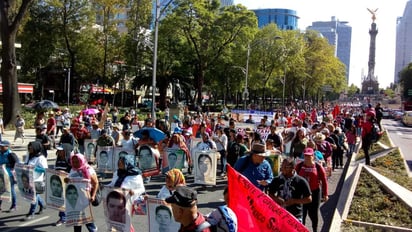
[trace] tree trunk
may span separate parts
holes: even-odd
[[[18,92],[17,70],[15,49],[14,45],[15,41],[15,34],[5,33],[2,30],[2,44],[1,57],[2,59],[0,73],[1,73],[3,90],[3,115],[4,125],[6,126],[13,121],[20,112],[21,108],[20,100]]]

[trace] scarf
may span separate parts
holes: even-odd
[[[173,183],[174,187],[181,185],[186,185],[185,178],[183,174],[180,170],[175,168],[175,169],[170,170],[165,174],[167,179],[168,177]]]
[[[121,187],[122,184],[124,180],[127,176],[133,176],[140,175],[141,173],[140,169],[137,168],[134,164],[133,158],[131,157],[126,156],[126,157],[120,157],[118,163],[123,162],[124,166],[124,169],[120,169],[120,167],[117,171],[117,175],[118,177],[114,185],[116,187]]]
[[[28,160],[30,160],[35,157],[38,157],[43,154],[41,153],[42,149],[42,145],[41,143],[37,141],[33,141],[28,144],[28,148],[32,147],[33,151],[31,154],[29,151],[29,156]]]
[[[72,166],[72,170],[74,171],[81,172],[83,178],[88,179],[92,178],[91,177],[88,168],[91,166],[89,166],[87,161],[85,157],[80,153],[75,153],[77,154],[72,154],[70,157],[70,165]],[[79,167],[77,168],[76,169],[73,165],[73,160],[74,156],[75,158],[76,156],[79,161]]]

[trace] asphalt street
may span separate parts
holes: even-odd
[[[71,231],[74,230],[63,225],[58,228],[53,225],[58,219],[58,211],[51,209],[47,209],[40,215],[36,215],[34,219],[27,222],[23,220],[29,209],[29,202],[22,199],[17,190],[18,200],[18,210],[10,213],[6,211],[10,207],[10,202],[3,202],[2,208],[3,210],[0,214],[0,231],[4,232],[17,231],[56,231],[57,228],[59,231]],[[206,214],[210,212],[218,206],[223,204],[223,190],[226,186],[228,180],[218,177],[216,186],[201,186],[194,183],[193,175],[186,175],[188,186],[195,188],[198,192],[198,205],[200,212]],[[328,202],[322,204],[321,209],[321,215],[319,221],[319,230],[324,231],[329,231],[329,224],[332,219],[335,206],[340,194],[339,187],[343,182],[341,176],[345,169],[336,169],[332,174],[329,180],[329,192],[330,198]],[[23,144],[20,139],[13,143],[14,131],[6,131],[3,137],[11,142],[13,151],[17,153],[22,161],[27,152],[27,143],[34,140],[34,130],[26,130],[26,137]],[[151,182],[145,185],[147,194],[151,196],[155,196],[164,184],[164,177],[160,175],[152,178]],[[104,216],[103,205],[97,207],[93,207],[93,211],[95,222],[101,232],[106,230],[106,226]],[[133,216],[132,223],[136,231],[149,231],[148,220],[147,216]],[[48,158],[49,167],[53,167],[55,159],[55,150],[50,150]],[[105,184],[110,181],[110,177],[101,180],[101,184]],[[311,229],[311,224],[309,219],[307,219],[307,227]],[[84,226],[83,231],[87,230]]]

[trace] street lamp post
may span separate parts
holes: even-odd
[[[70,101],[70,80],[71,82],[70,77],[70,75],[71,71],[70,66],[67,71],[68,71],[67,76],[68,81],[67,88],[68,86],[67,93],[67,107],[69,107]]]
[[[242,96],[244,101],[244,108],[246,111],[247,107],[247,102],[249,94],[248,89],[248,76],[249,68],[250,50],[250,43],[248,43],[247,50],[246,68],[245,69],[245,86],[244,91]]]

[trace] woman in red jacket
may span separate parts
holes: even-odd
[[[366,114],[365,119],[362,124],[361,129],[362,127],[362,148],[364,152],[365,156],[365,163],[366,165],[370,165],[370,158],[369,151],[372,144],[371,137],[371,135],[373,124],[375,120],[375,112],[371,111],[368,111]]]

